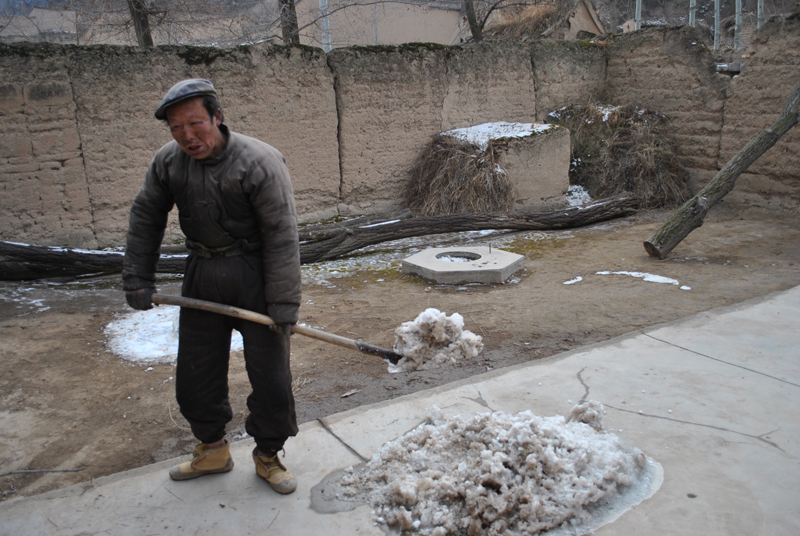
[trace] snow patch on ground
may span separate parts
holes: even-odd
[[[340,478],[341,500],[370,502],[377,523],[425,536],[468,535],[510,535],[535,534],[558,527],[584,534],[620,515],[623,503],[636,504],[653,493],[660,483],[660,467],[637,449],[624,444],[617,436],[602,429],[603,408],[598,402],[591,401],[573,408],[569,422],[561,416],[540,417],[526,411],[513,415],[497,412],[445,420],[437,407],[430,408],[425,423],[380,448],[361,469],[348,468]]]
[[[679,285],[679,281],[677,280],[657,275],[641,272],[617,271],[612,272],[610,271],[599,271],[595,273],[601,275],[626,275],[637,278],[640,278],[648,282],[672,284],[673,285]]]
[[[107,340],[107,346],[117,356],[125,360],[140,364],[171,364],[176,362],[178,345],[179,307],[162,305],[146,311],[137,311],[120,316],[114,321],[106,325],[104,330]],[[238,331],[234,331],[231,346],[231,351],[240,351],[243,347],[242,338]]]
[[[463,329],[464,325],[463,317],[456,312],[449,316],[435,308],[428,308],[413,321],[405,322],[395,330],[394,351],[404,356],[396,365],[389,365],[389,373],[416,370],[425,370],[437,367],[445,363],[455,364],[459,360],[477,357],[483,349],[482,337]]]

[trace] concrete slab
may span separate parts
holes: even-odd
[[[299,436],[287,441],[285,461],[298,477],[298,490],[285,497],[272,491],[266,482],[255,475],[251,454],[253,446],[251,440],[232,443],[232,453],[236,466],[230,473],[208,476],[191,481],[172,482],[166,472],[177,460],[157,464],[118,474],[86,484],[34,497],[13,500],[0,506],[0,535],[89,535],[102,534],[126,536],[189,534],[274,535],[333,534],[384,535],[370,520],[370,509],[366,506],[333,516],[316,513],[309,508],[310,489],[334,467],[345,467],[362,461],[317,422],[302,425]]]
[[[540,415],[566,414],[575,403],[593,398],[606,406],[605,427],[661,464],[665,479],[656,494],[594,533],[601,535],[800,535],[800,398],[800,287],[765,298],[708,312],[544,360],[497,371],[402,398],[345,412],[302,426],[298,437],[288,441],[286,462],[300,479],[297,493],[279,497],[254,475],[250,460],[251,440],[233,444],[233,453],[238,466],[230,473],[179,483],[170,482],[165,470],[178,460],[147,467],[40,496],[16,498],[0,505],[0,535],[157,534],[212,534],[223,530],[235,534],[384,534],[370,519],[370,508],[363,506],[348,512],[321,515],[310,508],[310,489],[332,470],[345,468],[369,457],[378,447],[422,422],[430,405],[438,405],[445,416],[500,410],[511,413],[528,409]]]
[[[503,283],[516,272],[524,269],[524,256],[489,247],[454,247],[430,248],[402,260],[402,272],[416,275],[426,280],[441,284],[490,283]]]

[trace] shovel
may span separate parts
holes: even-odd
[[[266,325],[272,325],[276,322],[266,315],[235,307],[197,299],[171,295],[164,295],[156,293],[151,296],[153,304],[173,305],[190,308],[197,309],[242,319]],[[367,354],[379,356],[390,363],[397,364],[403,356],[391,350],[363,342],[350,339],[295,323],[292,328],[292,332],[322,341],[354,350]]]

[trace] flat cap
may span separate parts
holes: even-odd
[[[166,109],[174,104],[189,98],[204,95],[216,95],[216,89],[210,81],[205,79],[187,79],[177,83],[167,92],[155,113],[155,117],[161,120],[166,119]]]

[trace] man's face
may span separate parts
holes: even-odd
[[[222,113],[218,110],[214,116],[210,117],[208,112],[202,103],[202,97],[195,97],[180,102],[169,107],[166,111],[167,121],[172,135],[184,152],[196,159],[203,159],[216,156],[224,149],[225,139],[219,128]]]

